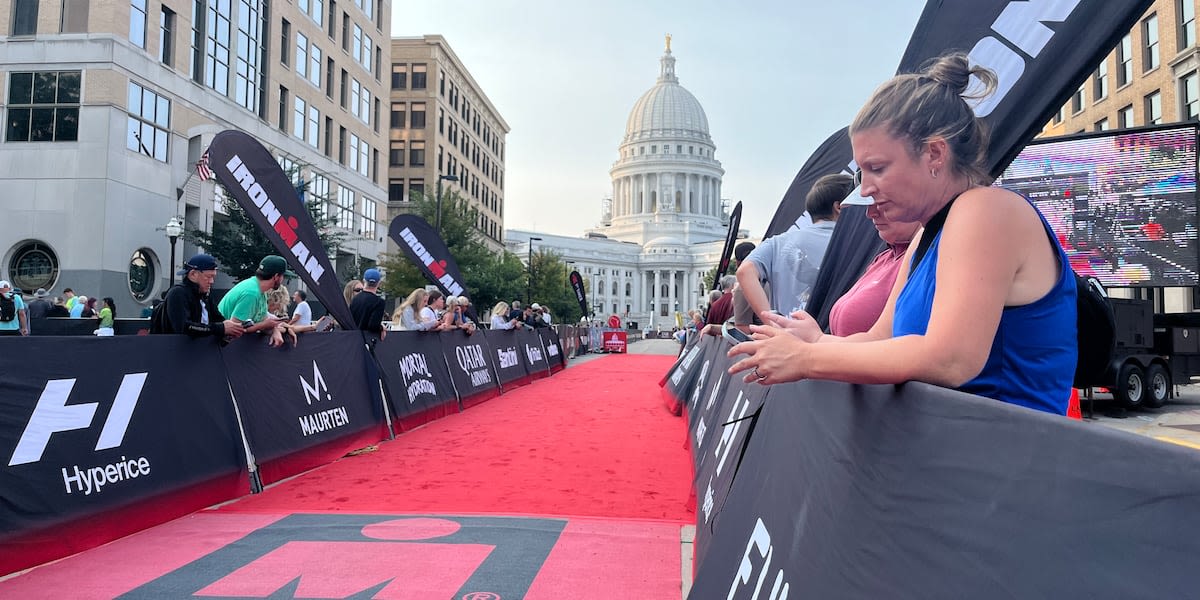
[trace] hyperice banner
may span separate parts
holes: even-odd
[[[215,135],[208,151],[210,168],[227,191],[241,206],[267,238],[271,241],[330,314],[345,329],[356,329],[337,277],[308,212],[291,182],[271,153],[252,137],[240,131],[227,130]]]

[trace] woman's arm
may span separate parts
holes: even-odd
[[[806,378],[829,379],[862,383],[894,383],[917,380],[955,388],[977,375],[987,360],[1005,303],[1011,299],[1014,280],[1037,236],[1046,237],[1038,217],[1025,200],[1007,191],[977,188],[961,195],[949,215],[939,243],[937,286],[926,334],[853,343],[810,344],[777,329],[761,328],[756,331],[762,339],[737,345],[729,354],[751,354],[731,368],[731,373],[757,368],[765,384]],[[881,318],[868,335],[880,335],[884,326],[890,331],[895,298],[908,272],[902,272],[885,309],[886,319]],[[753,372],[746,380],[756,380]]]

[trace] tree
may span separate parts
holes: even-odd
[[[202,248],[217,259],[222,271],[240,281],[253,275],[263,257],[269,255],[281,255],[279,251],[222,185],[218,183],[221,193],[221,203],[229,219],[214,222],[213,230],[209,232],[196,228],[185,230],[184,238]],[[305,207],[318,232],[318,238],[329,256],[347,235],[333,228],[334,218],[324,214],[328,199],[307,191],[308,181],[301,181],[297,186],[297,191],[306,200]],[[299,166],[288,171],[289,179],[295,182],[298,178]]]
[[[569,281],[570,270],[558,254],[551,250],[543,249],[532,254],[532,263],[529,273],[531,280],[531,301],[548,306],[556,323],[570,323],[578,321],[583,315]]]

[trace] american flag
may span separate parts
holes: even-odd
[[[207,150],[205,152],[196,164],[196,172],[199,178],[203,182],[213,178],[214,174],[209,166],[209,154]]]

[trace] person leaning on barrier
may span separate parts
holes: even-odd
[[[854,157],[861,170],[861,193],[872,198],[877,209],[894,222],[922,222],[924,228],[911,245],[882,315],[869,331],[844,338],[823,334],[810,315],[798,310],[789,318],[762,312],[769,325],[752,327],[755,339],[732,347],[730,356],[747,355],[730,368],[730,373],[747,372],[744,380],[770,384],[803,379],[826,379],[860,383],[899,383],[915,379],[1046,412],[1065,415],[1077,359],[1076,282],[1066,256],[1049,225],[1030,200],[1012,192],[987,185],[989,177],[984,165],[988,134],[966,100],[981,100],[995,90],[996,74],[971,64],[965,54],[942,56],[922,73],[899,75],[879,87],[849,128]],[[964,97],[973,78],[982,84],[983,93]],[[944,225],[926,241],[921,240],[944,219]]]
[[[392,316],[391,330],[424,331],[434,327],[436,323],[426,323],[420,319],[420,315],[425,306],[429,292],[423,288],[415,288],[395,309]]]
[[[444,329],[442,322],[443,310],[446,305],[446,299],[440,290],[432,290],[428,292],[426,304],[418,313],[421,324],[425,326],[422,330],[429,331],[440,331]]]
[[[245,329],[245,333],[260,333],[270,336],[269,345],[273,347],[282,346],[284,333],[290,334],[293,345],[296,341],[295,334],[288,328],[283,320],[268,311],[267,293],[280,287],[286,275],[294,275],[287,270],[286,260],[282,256],[270,255],[262,259],[253,277],[239,282],[224,296],[218,306],[222,313],[239,322],[248,322],[253,323]]]
[[[207,254],[197,254],[185,262],[179,274],[183,279],[169,290],[157,313],[151,319],[150,334],[185,334],[193,338],[210,336],[236,338],[245,333],[241,322],[223,317],[209,294],[216,276],[217,263],[213,257]]]
[[[521,324],[519,320],[512,318],[509,306],[506,302],[501,301],[496,304],[493,309],[491,315],[491,329],[498,330],[511,330],[515,328],[520,328]]]

